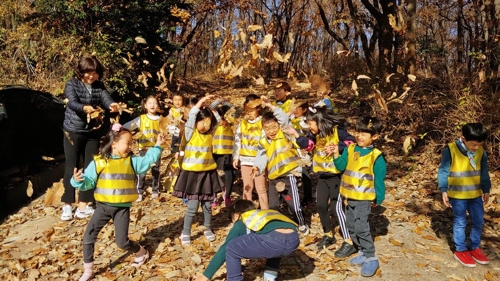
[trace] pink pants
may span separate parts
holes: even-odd
[[[252,193],[255,186],[258,195],[260,208],[263,209],[268,209],[269,207],[268,201],[267,186],[267,182],[264,173],[256,177],[252,181],[250,174],[251,174],[252,166],[241,165],[241,174],[243,182],[243,199],[252,201]]]

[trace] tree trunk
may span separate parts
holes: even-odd
[[[407,16],[408,14],[407,23],[407,31],[406,35],[407,45],[406,55],[407,61],[407,74],[415,75],[416,71],[416,34],[417,30],[416,17],[416,0],[407,0]],[[458,1],[464,1],[460,0]]]

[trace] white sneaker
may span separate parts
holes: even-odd
[[[140,194],[139,193],[138,198],[135,202],[141,202],[143,200],[143,196]]]
[[[87,205],[85,209],[82,212],[78,207],[75,212],[75,217],[82,219],[85,218],[89,217],[94,213],[94,209],[89,205]]]
[[[308,235],[310,230],[308,226],[309,225],[302,225],[298,227],[298,231],[304,235]]]
[[[62,207],[62,211],[61,220],[65,221],[69,221],[69,220],[73,219],[72,208],[72,206],[70,205],[65,205]]]

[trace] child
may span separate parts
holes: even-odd
[[[206,228],[203,235],[210,241],[215,241],[215,236],[211,229],[211,220],[212,216],[211,203],[214,199],[217,193],[222,191],[221,187],[225,185],[219,179],[216,169],[217,166],[214,160],[212,152],[212,136],[213,130],[217,125],[218,114],[214,115],[211,110],[204,106],[205,101],[213,97],[213,94],[200,99],[196,105],[190,110],[185,127],[184,137],[186,144],[180,153],[183,157],[181,166],[181,170],[175,185],[173,195],[187,200],[188,209],[184,218],[184,226],[180,239],[182,245],[187,245],[191,243],[191,226],[195,215],[201,202],[204,216],[204,225]]]
[[[298,162],[300,159],[297,151],[293,146],[292,140],[288,139],[280,128],[280,124],[288,125],[288,119],[286,114],[279,108],[268,104],[274,112],[266,112],[262,118],[262,124],[265,135],[259,142],[258,152],[251,173],[252,179],[255,175],[262,174],[266,169],[269,180],[269,209],[279,210],[280,204],[280,197],[282,197],[290,209],[294,214],[299,226],[298,230],[306,236],[309,232],[309,228],[305,223],[300,204],[297,183],[297,176],[300,176],[302,172]],[[284,186],[279,188],[278,184]]]
[[[174,93],[172,98],[173,106],[169,111],[169,118],[175,122],[169,126],[169,132],[172,136],[171,153],[177,153],[179,150],[181,129],[180,129],[178,124],[174,124],[176,123],[180,123],[184,116],[184,100],[182,96],[178,93]]]
[[[141,105],[142,113],[140,116],[125,124],[123,128],[131,131],[138,129],[142,133],[138,139],[139,151],[139,156],[144,156],[149,148],[154,146],[158,135],[160,134],[160,126],[159,122],[160,116],[158,115],[159,105],[158,99],[154,96],[150,95],[143,100]],[[153,179],[152,182],[152,194],[151,199],[155,199],[159,197],[160,174],[160,168],[161,156],[151,169]],[[145,174],[137,174],[136,182],[136,186],[139,195],[136,202],[141,202],[143,198],[145,178]]]
[[[309,107],[307,101],[297,106],[290,117],[292,127],[296,130],[299,135],[304,137],[309,132],[309,128],[307,124],[307,121],[305,116]],[[311,170],[311,164],[307,164],[302,167],[302,180],[303,194],[304,196],[301,203],[303,207],[310,205],[313,201],[312,193]],[[306,151],[300,151],[299,149],[300,156],[305,163],[311,163],[310,156]]]
[[[323,238],[317,245],[318,250],[327,247],[335,242],[330,215],[332,212],[337,218],[344,241],[339,249],[335,252],[335,256],[339,258],[343,258],[355,253],[355,249],[346,226],[343,201],[342,197],[339,193],[340,186],[341,170],[337,169],[333,162],[333,156],[330,148],[336,144],[341,152],[347,145],[354,142],[354,138],[346,131],[344,125],[345,121],[336,115],[330,110],[325,107],[318,108],[310,108],[306,115],[308,126],[310,131],[307,137],[302,137],[296,132],[290,129],[289,134],[294,135],[297,139],[297,143],[300,147],[312,152],[314,148],[313,161],[313,172],[318,175],[318,179],[316,193],[316,206],[324,232]]]
[[[254,161],[257,154],[259,141],[262,136],[262,124],[261,120],[264,109],[262,106],[262,101],[256,94],[248,94],[244,103],[245,119],[241,121],[237,128],[235,135],[235,139],[233,151],[233,165],[234,169],[238,170],[238,162],[240,163],[241,169],[241,174],[243,182],[243,199],[252,200],[252,194],[254,187],[254,183],[259,199],[259,204],[261,209],[268,209],[268,197],[266,185],[266,179],[264,174],[258,176],[253,179],[250,176]]]
[[[284,111],[288,115],[292,114],[291,109],[292,100],[287,98],[291,93],[291,87],[288,83],[283,81],[276,84],[274,92],[274,95],[277,101],[273,102],[273,105],[277,106]]]
[[[71,184],[79,190],[86,190],[95,189],[94,195],[97,203],[95,212],[87,226],[83,239],[84,271],[79,281],[86,281],[93,277],[94,245],[101,229],[112,219],[115,226],[115,238],[118,248],[135,253],[135,258],[131,266],[140,267],[149,257],[148,251],[136,242],[129,240],[128,233],[130,210],[131,205],[138,197],[134,182],[134,174],[145,174],[149,169],[151,164],[155,163],[161,157],[161,144],[165,141],[162,135],[158,136],[155,146],[150,148],[144,156],[139,157],[131,156],[132,133],[117,123],[112,126],[112,130],[103,138],[98,156],[88,165],[83,174],[75,168]]]
[[[225,183],[224,201],[226,208],[229,208],[231,204],[231,196],[234,174],[233,176],[232,155],[234,143],[234,134],[231,128],[231,124],[226,120],[224,118],[225,113],[230,109],[230,105],[223,105],[216,110],[221,118],[221,120],[213,135],[213,156],[217,166],[218,173],[224,175]]]
[[[453,235],[456,250],[454,254],[455,259],[465,266],[470,267],[476,267],[475,261],[480,264],[488,264],[489,260],[479,247],[481,240],[481,236],[484,220],[484,212],[483,205],[488,203],[490,195],[491,182],[488,174],[487,155],[483,147],[483,144],[487,137],[487,132],[481,123],[467,123],[462,128],[462,136],[457,140],[451,143],[443,150],[441,163],[438,172],[438,186],[442,193],[443,204],[447,207],[451,206],[454,214]],[[468,212],[471,219],[470,244],[466,245],[466,212]]]
[[[195,279],[195,281],[206,281],[211,279],[219,268],[226,262],[227,276],[227,281],[236,281],[243,280],[241,265],[241,259],[252,259],[267,258],[266,267],[262,281],[272,281],[276,280],[280,266],[281,257],[287,256],[291,254],[298,248],[299,242],[299,236],[296,230],[296,225],[292,220],[280,213],[274,210],[256,210],[252,201],[246,200],[237,200],[230,206],[229,215],[234,224],[230,231],[224,243],[219,249],[210,262],[203,274]]]
[[[370,227],[368,219],[372,206],[380,205],[383,201],[385,197],[385,186],[384,179],[386,175],[386,163],[381,151],[373,147],[373,141],[378,139],[382,126],[381,122],[377,119],[373,117],[364,117],[359,119],[356,125],[356,144],[350,144],[339,157],[339,146],[333,146],[334,163],[336,168],[344,172],[341,183],[340,191],[341,195],[347,198],[346,215],[347,228],[355,244],[359,251],[357,256],[350,260],[351,265],[357,265],[362,266],[361,275],[365,277],[369,277],[374,275],[379,267],[379,263],[378,259],[375,255],[375,249],[373,239],[370,232]]]

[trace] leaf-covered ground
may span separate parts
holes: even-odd
[[[452,258],[452,212],[441,204],[435,178],[440,155],[428,151],[411,157],[404,157],[395,143],[384,143],[382,147],[389,165],[387,180],[387,195],[382,207],[375,208],[370,218],[377,254],[381,262],[379,271],[371,280],[500,280],[500,251],[499,234],[500,210],[497,187],[499,183],[500,174],[491,173],[493,185],[491,201],[486,207],[486,218],[481,247],[490,259],[490,265],[465,268]],[[163,192],[158,200],[150,200],[150,196],[146,196],[143,202],[133,204],[129,231],[131,239],[138,240],[149,249],[152,258],[138,270],[130,266],[133,259],[131,255],[117,248],[114,242],[114,229],[111,222],[101,232],[95,248],[95,268],[97,272],[94,280],[188,280],[202,272],[231,227],[226,210],[221,206],[213,210],[213,229],[218,239],[211,243],[204,238],[201,212],[196,218],[192,234],[192,246],[181,247],[178,237],[181,233],[186,206],[178,199]],[[77,280],[82,271],[82,238],[88,219],[60,222],[61,203],[45,206],[46,196],[55,196],[62,183],[55,183],[53,189],[6,219],[0,226],[0,280]],[[304,210],[311,226],[310,234],[301,238],[301,244],[295,254],[283,260],[279,280],[363,280],[359,273],[360,269],[349,265],[348,260],[334,258],[333,253],[340,245],[341,236],[336,232],[337,243],[326,249],[318,251],[315,244],[322,238],[322,230],[313,205]],[[244,261],[245,280],[260,280],[265,260]],[[237,181],[233,193],[233,200],[241,195],[241,183]],[[223,266],[217,273],[214,280],[225,280],[225,269]],[[233,102],[242,103],[241,93],[235,94]]]

